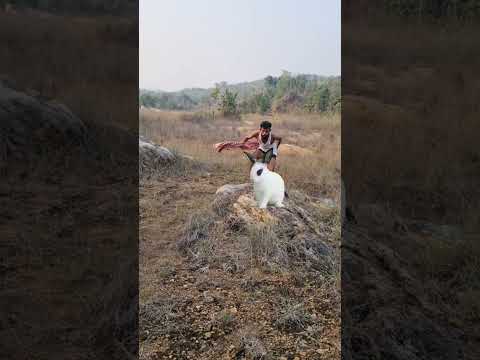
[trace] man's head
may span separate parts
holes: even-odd
[[[268,136],[270,133],[272,125],[270,122],[265,120],[266,121],[262,121],[260,125],[260,133],[262,137]]]

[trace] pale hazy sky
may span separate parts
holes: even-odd
[[[139,79],[141,88],[171,91],[189,87],[213,87],[215,82],[226,81],[230,83],[256,80],[269,75],[279,76],[282,69],[297,73],[312,73],[322,75],[340,75],[341,63],[340,51],[341,47],[341,0],[140,0],[140,60]]]

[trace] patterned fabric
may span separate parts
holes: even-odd
[[[220,143],[214,144],[214,148],[217,152],[221,152],[223,150],[239,149],[244,150],[257,150],[259,146],[258,140],[256,139],[252,139],[244,143],[236,141],[225,141]]]

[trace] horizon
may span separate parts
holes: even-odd
[[[241,3],[233,1],[210,0],[208,8],[199,2],[188,0],[179,0],[174,3],[149,0],[141,0],[140,5],[139,89],[156,90],[171,92],[194,88],[208,89],[223,81],[232,84],[255,81],[269,75],[278,76],[285,69],[294,74],[317,74],[321,76],[341,76],[341,30],[340,21],[341,7],[338,1],[331,0],[320,2],[313,0],[294,1],[290,0],[267,0],[260,2],[253,0],[246,0]]]
[[[201,90],[207,90],[215,88],[215,83],[211,86],[205,87],[187,87],[176,90],[166,90],[159,88],[151,88],[139,87],[140,90],[152,91],[153,92],[159,91],[162,92],[171,93],[180,92],[186,90],[192,90],[196,89]],[[241,81],[232,83],[226,82],[228,86],[229,85],[236,85],[249,83],[264,80],[266,76],[270,76],[278,77],[282,74],[276,75],[268,74],[264,76],[264,77],[252,80]],[[297,73],[289,72],[292,76],[303,75],[310,75],[322,77],[329,78],[341,77],[341,74],[335,75],[326,75],[310,73]],[[224,81],[220,81],[216,83],[221,83]]]

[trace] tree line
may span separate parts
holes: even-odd
[[[340,77],[325,77],[302,74],[294,75],[289,72],[285,71],[278,77],[269,75],[261,81],[230,85],[224,82],[218,84],[212,89],[186,89],[179,92],[158,92],[141,90],[139,102],[141,106],[172,110],[182,110],[207,109],[214,113],[219,113],[225,116],[231,116],[243,113],[259,113],[300,111],[313,112],[333,112],[340,111],[341,103],[341,94]]]

